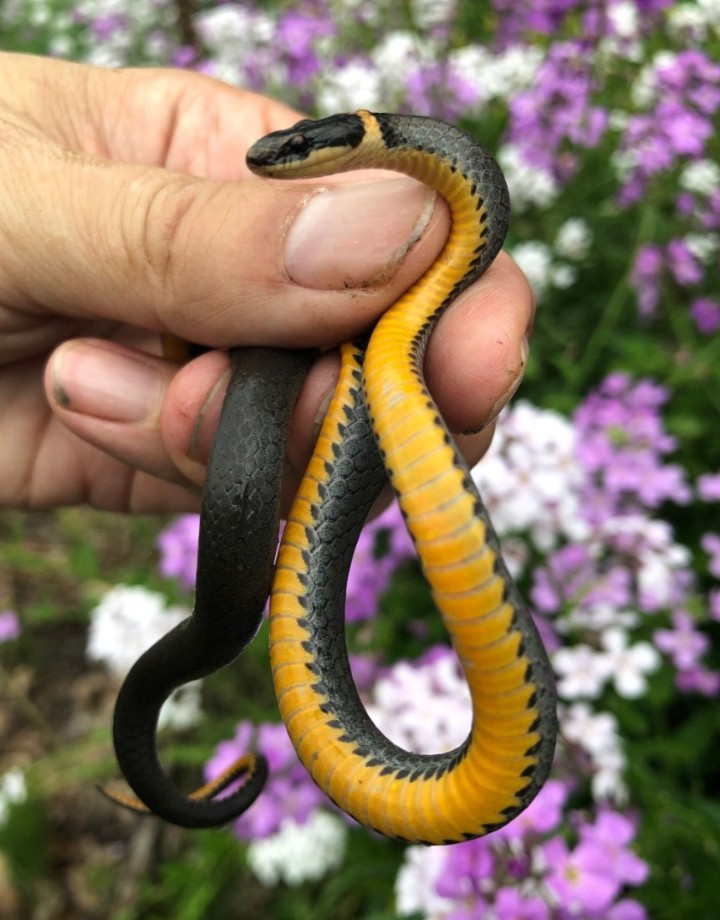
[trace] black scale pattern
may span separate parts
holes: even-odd
[[[183,684],[206,676],[234,661],[256,634],[270,590],[279,523],[279,493],[285,454],[285,443],[291,412],[310,362],[309,353],[257,348],[231,351],[232,374],[208,468],[201,520],[197,587],[193,614],[140,657],[126,678],[116,703],[113,730],[116,753],[122,771],[136,795],[152,812],[169,821],[186,827],[206,827],[227,823],[248,807],[263,787],[267,771],[264,758],[258,758],[258,768],[244,788],[232,796],[216,801],[191,801],[176,788],[160,765],[155,739],[159,710],[172,691]]]

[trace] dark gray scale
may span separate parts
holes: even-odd
[[[301,646],[312,656],[317,679],[312,688],[323,699],[323,710],[332,717],[326,724],[338,732],[338,740],[352,745],[358,756],[367,757],[382,775],[402,775],[411,781],[444,773],[456,759],[464,754],[465,745],[456,751],[437,755],[420,755],[404,751],[380,734],[365,711],[351,675],[345,639],[345,595],[349,568],[357,541],[369,511],[387,480],[385,470],[373,436],[371,424],[360,391],[352,393],[353,402],[352,411],[343,413],[347,420],[345,433],[333,462],[327,464],[326,499],[317,509],[316,538],[308,552],[302,628],[308,633]],[[344,511],[339,517],[332,506],[341,500]],[[353,492],[352,501],[347,498],[348,487]]]
[[[232,377],[225,397],[218,432],[209,463],[201,517],[197,584],[193,614],[144,653],[131,670],[120,691],[114,712],[113,735],[117,758],[124,776],[139,799],[156,815],[184,827],[208,827],[227,823],[245,810],[262,789],[268,770],[263,757],[245,789],[216,801],[190,800],[177,789],[162,768],[154,739],[161,706],[176,687],[210,674],[233,661],[257,633],[271,585],[279,521],[279,489],[284,463],[286,438],[291,412],[312,356],[308,353],[257,348],[231,351]]]

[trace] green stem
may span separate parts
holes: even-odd
[[[581,358],[570,372],[570,382],[575,392],[582,392],[585,387],[608,344],[612,339],[632,291],[630,282],[631,266],[616,284],[597,325],[590,336]],[[634,264],[637,253],[642,241],[650,237],[650,231],[654,223],[655,214],[653,208],[647,207],[642,211],[629,266]]]

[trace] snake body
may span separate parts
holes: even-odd
[[[382,317],[369,337],[342,345],[340,377],[312,457],[289,514],[275,570],[270,611],[270,659],[280,712],[299,757],[317,784],[348,814],[382,834],[425,844],[451,843],[480,836],[507,823],[530,803],[550,773],[556,735],[555,689],[548,660],[531,618],[505,566],[489,518],[467,468],[426,387],[423,374],[425,348],[436,322],[457,296],[487,269],[502,245],[510,212],[505,180],[491,156],[467,133],[432,119],[362,112],[300,123],[259,140],[247,153],[248,166],[257,174],[281,178],[321,176],[366,167],[397,170],[431,186],[449,203],[452,220],[451,234],[434,264]],[[353,551],[367,514],[389,475],[433,596],[451,638],[470,689],[474,716],[469,736],[457,750],[428,756],[403,751],[379,732],[369,718],[352,680],[344,637],[345,588]],[[206,531],[217,542],[227,539],[223,527],[211,520]],[[223,643],[223,628],[211,618],[210,643]],[[126,728],[137,718],[143,677]],[[205,800],[218,792],[215,784],[195,794]],[[157,664],[174,656],[171,638]],[[197,586],[209,583],[200,561]],[[232,436],[221,422],[218,441]],[[199,804],[222,808],[223,799]]]
[[[136,798],[102,787],[100,791],[116,802],[134,811],[152,813],[181,826],[198,828],[226,824],[253,804],[267,779],[267,762],[263,755],[250,754],[237,761],[221,777],[187,796],[177,788],[160,764],[155,738],[161,706],[174,690],[185,683],[204,677],[233,662],[257,633],[271,586],[279,523],[279,486],[283,472],[286,436],[292,409],[310,362],[310,353],[258,348],[231,351],[232,372],[210,458],[203,497],[198,554],[198,576],[193,614],[163,637],[138,659],[123,683],[114,709],[113,734],[116,757]],[[215,799],[216,794],[241,775],[246,781],[233,795]]]
[[[550,667],[538,634],[504,564],[489,518],[467,469],[424,383],[424,349],[436,322],[453,300],[488,268],[503,243],[509,212],[507,188],[494,159],[465,132],[430,119],[360,112],[295,127],[266,137],[247,153],[252,170],[277,177],[313,176],[365,167],[380,167],[401,171],[435,188],[451,206],[452,230],[443,250],[426,274],[379,319],[366,347],[357,342],[342,348],[342,374],[310,464],[289,515],[277,563],[270,611],[270,656],[280,712],[299,757],[318,785],[348,814],[382,834],[428,844],[450,843],[482,835],[513,819],[532,800],[550,772],[556,732],[555,695]],[[370,721],[352,682],[343,635],[344,593],[350,559],[361,526],[382,482],[382,469],[387,470],[426,577],[469,684],[473,708],[472,732],[455,751],[428,756],[405,752],[385,738]]]

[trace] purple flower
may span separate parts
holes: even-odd
[[[619,892],[621,885],[611,872],[611,859],[600,844],[582,842],[571,852],[562,838],[556,836],[542,846],[543,856],[549,868],[544,884],[551,890],[571,916],[586,913],[603,915]]]
[[[435,883],[435,889],[438,895],[444,898],[466,901],[472,899],[473,905],[483,906],[484,902],[482,892],[483,884],[492,876],[494,869],[494,857],[486,837],[451,846],[448,850],[444,868]]]
[[[159,534],[156,541],[160,554],[159,572],[165,577],[178,579],[181,585],[187,590],[192,590],[195,586],[197,566],[199,527],[199,514],[187,514],[179,517]]]
[[[495,915],[501,920],[550,920],[550,909],[547,903],[538,897],[525,898],[514,888],[500,888],[496,894],[494,904]]]
[[[720,329],[720,304],[715,300],[705,297],[694,299],[690,307],[690,314],[696,325],[698,331],[704,335],[709,335]]]
[[[362,693],[369,691],[373,686],[378,676],[379,668],[379,662],[377,657],[372,655],[354,654],[349,654],[349,661],[354,682],[359,692]]]
[[[346,597],[346,618],[351,622],[373,618],[377,612],[380,598],[389,585],[394,571],[404,561],[416,555],[396,501],[389,508],[363,529],[356,548],[348,577]]]
[[[627,567],[620,565],[599,565],[597,554],[592,552],[590,546],[583,544],[571,544],[561,548],[547,557],[547,565],[537,567],[533,573],[533,583],[530,596],[536,607],[545,613],[559,613],[567,603],[591,607],[606,603],[617,609],[629,606],[632,598],[631,574]]]
[[[318,39],[332,35],[335,30],[326,10],[319,6],[317,14],[309,8],[307,12],[294,9],[290,9],[279,17],[275,39],[278,46],[287,56],[288,78],[294,84],[305,84],[320,71],[321,62],[315,50]]]
[[[631,281],[636,292],[640,316],[646,319],[651,317],[655,314],[660,298],[660,284],[664,261],[663,251],[659,246],[652,244],[645,244],[638,249],[631,275]]]
[[[709,196],[706,208],[701,215],[700,222],[704,230],[715,230],[720,228],[720,188]]]
[[[624,899],[612,905],[605,916],[606,920],[647,920],[647,914],[643,905],[636,901],[629,899]]]
[[[703,278],[703,269],[683,239],[674,239],[667,244],[668,264],[675,279],[681,286],[690,286],[698,284]]]
[[[720,579],[720,535],[713,533],[705,533],[701,539],[701,545],[705,552],[709,554],[710,558],[708,565],[709,572],[716,578]]]
[[[493,833],[491,840],[502,839],[512,841],[520,841],[528,835],[544,835],[554,830],[559,826],[562,819],[563,808],[568,796],[568,790],[565,784],[559,780],[549,779],[528,807],[519,815],[508,824]]]
[[[0,643],[2,643],[16,639],[21,635],[21,625],[17,613],[11,610],[0,611]]]
[[[654,70],[650,87],[654,106],[650,111],[634,115],[628,121],[621,144],[622,149],[629,152],[635,164],[620,195],[621,204],[630,204],[640,200],[652,176],[672,168],[681,158],[690,157],[701,159],[705,156],[707,143],[713,134],[712,116],[720,104],[720,67],[700,51],[692,49],[668,56]]]
[[[254,805],[236,820],[233,831],[242,839],[251,840],[267,837],[277,832],[284,818],[291,817],[299,824],[304,824],[310,815],[318,806],[330,806],[329,801],[313,782],[298,760],[284,726],[280,724],[263,723],[258,730],[256,743],[253,745],[254,728],[250,722],[244,720],[238,724],[234,738],[218,744],[214,755],[205,767],[206,780],[212,780],[223,772],[239,757],[256,748],[268,758],[269,776],[267,785]],[[230,786],[229,793],[238,786]]]
[[[720,501],[720,473],[716,474],[708,474],[699,476],[696,484],[699,498],[703,501],[708,502],[715,502]]]
[[[709,599],[709,611],[711,619],[720,622],[720,590],[714,590],[710,592]]]
[[[532,87],[515,95],[509,103],[510,117],[509,140],[521,150],[529,163],[551,173],[561,182],[567,181],[576,170],[576,157],[571,151],[573,147],[596,147],[607,129],[607,110],[593,104],[592,99],[595,83],[590,66],[590,59],[580,42],[558,42],[551,46]]]
[[[672,613],[673,630],[661,629],[654,632],[653,639],[657,648],[670,657],[674,667],[680,671],[685,671],[695,667],[699,659],[708,649],[709,641],[705,635],[696,630],[692,617],[684,611],[676,611]]]
[[[720,695],[720,673],[712,671],[701,666],[697,666],[678,673],[676,679],[676,684],[679,689],[684,692],[696,692],[708,697],[715,697]]]
[[[668,398],[668,390],[647,379],[633,383],[628,375],[617,373],[609,375],[580,405],[574,413],[574,420],[578,430],[578,450],[580,462],[588,474],[584,497],[589,523],[599,523],[602,519],[641,508],[655,508],[667,499],[684,504],[692,498],[683,470],[678,466],[663,463],[662,457],[675,448],[675,441],[664,431],[659,409]]]
[[[435,117],[455,122],[462,114],[467,112],[477,100],[478,94],[477,89],[444,62],[440,61],[428,65],[416,67],[407,78],[406,90],[408,106],[415,114]]]
[[[101,41],[107,40],[117,32],[121,32],[128,29],[128,23],[126,18],[119,14],[108,14],[110,15],[99,16],[91,21],[91,31],[94,37]]]
[[[173,50],[171,57],[171,63],[174,67],[185,68],[189,68],[196,62],[198,55],[197,50],[191,46],[187,45],[181,45]]]
[[[607,861],[607,869],[618,883],[631,885],[642,885],[649,875],[649,865],[626,847],[635,838],[635,824],[622,814],[607,809],[600,811],[594,824],[583,824],[580,829],[580,844],[591,844],[601,848]]]

